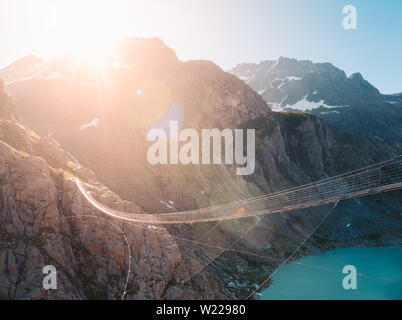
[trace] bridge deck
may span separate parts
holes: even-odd
[[[180,212],[157,214],[133,214],[109,208],[95,200],[87,189],[86,185],[77,178],[74,179],[83,196],[95,207],[107,215],[117,219],[140,223],[159,224],[187,224],[244,218],[282,212],[318,206],[336,202],[340,200],[355,198],[394,190],[402,189],[402,155],[390,160],[337,176],[308,184],[274,193],[221,205],[193,210]]]

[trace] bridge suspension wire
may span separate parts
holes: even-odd
[[[249,294],[246,298],[247,301],[249,299],[265,285],[267,284],[267,283],[274,275],[276,273],[295,256],[295,255],[306,243],[314,234],[328,218],[338,205],[340,201],[340,199],[338,199],[338,200],[328,213],[326,214],[325,218],[321,220],[321,221],[314,229],[300,244],[293,252],[293,253],[286,258],[280,265],[277,269],[272,272],[268,277]]]
[[[233,246],[227,246],[227,247],[216,244],[209,243],[198,240],[194,240],[170,234],[166,234],[166,230],[155,227],[147,224],[128,222],[131,226],[148,232],[152,232],[160,235],[164,237],[169,236],[167,237],[172,238],[179,242],[183,241],[191,244],[193,248],[198,245],[199,246],[207,248],[219,249],[222,253],[227,251],[260,258],[278,262],[282,264],[282,263],[286,261],[286,264],[293,264],[311,268],[321,270],[337,273],[342,273],[342,271],[334,268],[318,266],[297,261],[292,261],[287,258],[280,258],[260,253],[249,251],[242,250],[233,248]],[[382,281],[400,284],[402,285],[402,282],[394,279],[385,278],[363,273],[358,273],[357,276],[361,277],[374,279]],[[91,215],[89,216],[74,216],[70,218],[99,218],[96,216]],[[327,216],[318,224],[321,225],[325,222]],[[336,206],[335,205],[330,211],[331,214]],[[180,283],[177,287],[181,287],[184,283]],[[128,289],[126,293],[132,290],[133,289]],[[202,272],[199,269],[197,273]],[[342,262],[344,266],[347,264]],[[279,270],[274,270],[275,273]],[[397,243],[395,246],[399,246]],[[203,270],[204,268],[207,266],[203,266]],[[196,275],[192,275],[193,278]],[[186,280],[189,281],[190,279]]]
[[[93,197],[87,185],[77,178],[73,178],[83,196],[96,208],[108,216],[125,221],[152,224],[187,224],[238,219],[306,208],[332,203],[336,203],[339,199],[343,200],[400,189],[402,189],[402,154],[389,160],[336,176],[296,187],[261,196],[220,205],[180,212],[155,214],[135,214],[113,209],[102,204]]]

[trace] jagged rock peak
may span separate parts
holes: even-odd
[[[126,37],[120,41],[116,47],[116,52],[127,64],[144,65],[163,65],[178,62],[178,60],[175,52],[170,48],[158,37],[150,38]]]
[[[358,80],[364,80],[364,79],[361,73],[358,72],[356,73],[351,74],[349,78],[351,79]]]
[[[342,76],[346,77],[343,71],[337,68],[332,64],[327,62],[321,63],[314,63],[309,60],[297,60],[297,59],[280,56],[277,61],[273,63],[270,61],[266,61],[268,62],[272,64],[271,69],[274,71],[280,72],[291,73],[295,73],[302,74],[315,72],[320,73],[337,73]]]

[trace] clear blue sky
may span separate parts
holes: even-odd
[[[84,34],[91,39],[98,30],[100,34],[113,33],[120,35],[159,36],[175,50],[181,60],[200,59],[212,60],[226,70],[240,62],[256,62],[276,59],[280,56],[309,59],[315,62],[330,62],[348,73],[359,72],[384,93],[402,92],[402,0],[396,0],[207,0],[113,0],[109,1],[73,0],[0,0],[0,38],[2,42],[0,57],[0,67],[28,53],[34,53],[48,58],[62,50],[67,50],[66,46]],[[342,26],[342,9],[347,4],[355,5],[357,9],[358,30],[344,30]],[[76,48],[92,42],[88,40],[75,43]]]

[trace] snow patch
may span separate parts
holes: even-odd
[[[65,77],[65,76],[59,73],[55,72],[50,72],[50,71],[46,73],[43,73],[39,76],[34,79],[38,79],[47,80],[58,79],[64,79]]]
[[[167,202],[166,202],[162,200],[161,199],[160,203],[163,204],[170,209],[175,210],[176,210],[174,206],[174,202],[170,200]]]
[[[40,73],[42,72],[37,72],[30,76],[22,78],[17,80],[6,82],[5,81],[5,85],[12,85],[12,84],[26,81],[34,79],[42,74]]]
[[[11,81],[5,83],[5,85],[10,85],[21,82],[32,80],[45,80],[62,79],[66,77],[56,72],[48,72],[44,73],[41,71],[39,71],[29,76],[15,80]]]
[[[287,105],[283,107],[280,107],[282,103],[284,100],[278,105],[276,105],[276,110],[282,111],[286,109],[292,109],[301,111],[305,112],[306,111],[310,111],[317,108],[322,107],[330,109],[335,108],[350,107],[348,106],[332,106],[328,105],[323,101],[325,100],[321,100],[317,102],[309,101],[307,99],[307,94],[304,98],[291,105]]]
[[[80,130],[82,131],[88,129],[90,127],[99,127],[100,120],[99,118],[95,118],[91,120],[92,121],[88,123],[80,126]]]
[[[329,111],[325,112],[320,112],[320,114],[328,114],[333,113],[340,114],[340,112],[338,111]]]
[[[302,80],[302,77],[288,76],[285,78],[289,81],[297,81]]]
[[[271,88],[274,88],[273,83],[277,81],[284,81],[286,80],[282,78],[278,78],[278,77],[274,79],[273,79],[270,84]]]
[[[247,80],[246,81],[247,85],[248,84],[254,79],[255,75],[253,75]]]
[[[284,97],[280,103],[276,103],[270,104],[271,109],[274,111],[281,111],[284,109],[281,106],[284,101],[288,98],[288,95]]]

